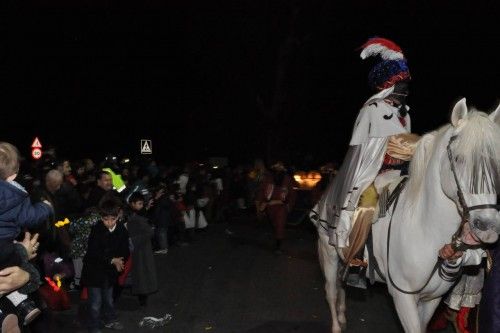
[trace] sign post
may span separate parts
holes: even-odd
[[[36,160],[40,159],[42,156],[42,145],[38,137],[35,137],[35,138],[31,146],[32,150],[32,158]]]

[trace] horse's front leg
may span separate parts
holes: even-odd
[[[328,244],[328,236],[319,234],[318,243],[318,251],[320,264],[326,280],[325,285],[326,296],[330,309],[332,320],[332,333],[340,333],[341,331],[337,315],[337,281],[338,257],[335,248]]]
[[[337,278],[337,303],[337,309],[338,321],[342,330],[346,328],[346,324],[347,322],[345,314],[346,308],[346,293],[344,287],[340,278]]]
[[[406,333],[425,333],[425,327],[422,328],[418,310],[416,300],[414,295],[404,294],[394,291],[393,298],[398,315],[402,325]]]
[[[418,305],[419,316],[422,329],[426,329],[437,307],[438,307],[441,300],[441,297],[436,298],[428,301],[420,301]]]

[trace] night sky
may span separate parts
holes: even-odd
[[[78,158],[89,156],[102,157],[107,153],[138,154],[140,138],[153,138],[154,157],[169,163],[215,156],[227,156],[236,162],[250,161],[255,157],[279,157],[298,164],[309,162],[318,164],[330,160],[341,161],[347,147],[354,120],[361,105],[372,94],[367,85],[367,76],[370,66],[359,58],[358,47],[370,37],[380,36],[392,39],[401,46],[407,58],[413,79],[409,98],[414,132],[423,133],[446,123],[453,103],[465,95],[469,104],[491,112],[499,101],[500,56],[497,49],[500,44],[499,6],[497,1],[469,1],[466,6],[451,1],[436,5],[426,1],[334,1],[330,0],[276,1],[147,1],[131,6],[115,1],[59,1],[46,5],[44,1],[25,1],[13,4],[1,19],[6,27],[0,50],[0,114],[0,140],[12,142],[26,155],[34,136],[39,136],[44,145],[55,145],[63,156]]]

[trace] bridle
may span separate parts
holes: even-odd
[[[455,251],[465,250],[470,246],[463,242],[460,238],[464,225],[470,220],[470,212],[474,210],[491,208],[499,211],[500,205],[492,204],[484,204],[471,206],[467,206],[463,192],[458,178],[451,148],[451,144],[457,137],[456,135],[451,137],[447,147],[447,153],[453,175],[457,188],[457,193],[459,204],[461,207],[461,222],[459,227],[452,237],[452,246]],[[417,294],[424,290],[436,272],[437,271],[439,276],[445,281],[452,282],[456,280],[461,274],[461,269],[454,274],[449,274],[443,266],[448,266],[446,262],[439,256],[428,278],[423,286],[417,290],[413,291],[404,290],[396,285],[392,278],[389,267],[390,241],[392,222],[395,210],[399,200],[399,196],[395,199],[391,218],[389,222],[387,240],[387,251],[386,255],[388,280],[395,289],[405,294]],[[403,186],[407,182],[402,182]]]
[[[452,151],[451,149],[451,145],[454,140],[458,137],[455,135],[451,137],[449,142],[447,146],[447,154],[450,164],[451,169],[455,182],[457,189],[458,202],[461,207],[461,222],[459,227],[452,237],[452,246],[455,251],[467,249],[467,245],[463,243],[460,237],[463,228],[466,223],[470,221],[470,212],[474,210],[482,209],[486,209],[490,208],[498,210],[500,209],[500,205],[496,204],[484,204],[471,206],[467,206],[465,199],[457,174]]]

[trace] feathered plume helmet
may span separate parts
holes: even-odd
[[[392,86],[401,81],[409,81],[411,78],[407,62],[400,47],[393,42],[387,39],[375,37],[370,39],[361,47],[362,51],[360,56],[363,60],[369,57],[378,57],[380,61],[370,70],[368,77],[369,85],[374,89],[379,90],[383,90]]]

